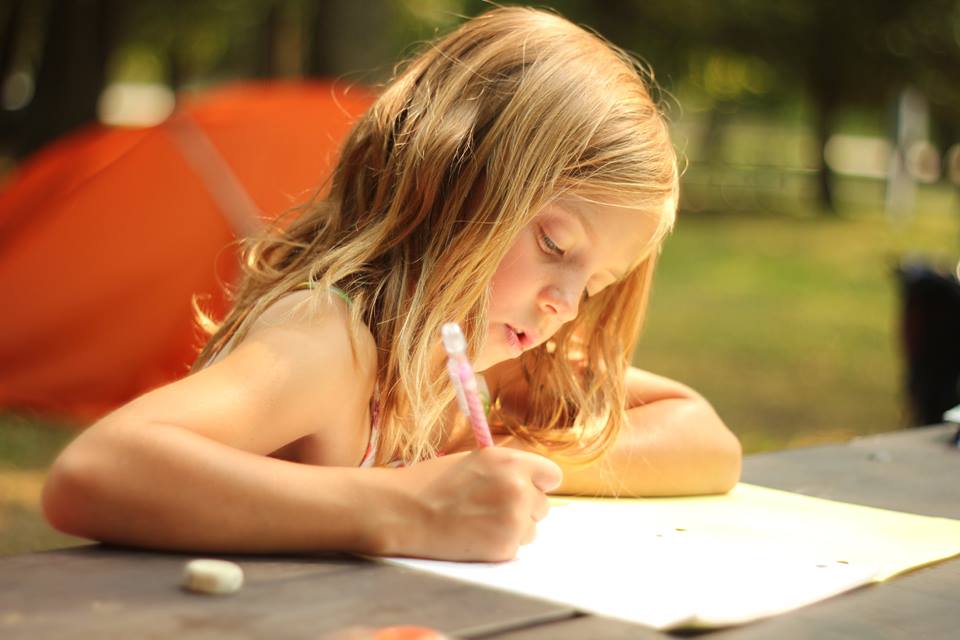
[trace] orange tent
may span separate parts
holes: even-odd
[[[221,314],[226,306],[221,284],[237,277],[235,238],[305,198],[331,171],[338,146],[355,118],[373,101],[368,91],[322,83],[244,84],[219,90],[191,103],[159,126],[138,130],[93,126],[57,141],[28,160],[0,193],[0,299],[8,310],[0,316],[0,408],[30,410],[77,422],[89,421],[150,388],[184,375],[203,340],[194,323],[190,298],[199,293],[206,308]]]

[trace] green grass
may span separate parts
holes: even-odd
[[[960,211],[950,212],[950,191],[924,192],[918,209],[935,211],[894,225],[878,212],[849,211],[839,218],[784,216],[699,214],[680,217],[675,234],[667,242],[657,275],[646,329],[634,358],[637,365],[688,383],[709,398],[750,452],[848,439],[853,436],[891,430],[905,425],[899,336],[899,296],[893,270],[901,256],[918,253],[936,257],[943,264],[956,260],[960,235]]]
[[[11,414],[0,414],[0,555],[43,549],[63,547],[80,543],[80,539],[64,535],[52,529],[44,520],[40,511],[40,495],[46,470],[55,456],[76,433],[59,425],[34,418]]]
[[[7,413],[0,415],[0,470],[44,470],[52,461],[58,452],[76,435],[77,431],[53,422],[30,416]]]

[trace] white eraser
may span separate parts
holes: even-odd
[[[190,561],[185,565],[182,585],[184,589],[194,592],[212,594],[227,594],[237,592],[243,585],[243,572],[240,566],[232,562],[214,559],[196,559]]]

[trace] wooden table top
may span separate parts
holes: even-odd
[[[192,556],[92,546],[0,557],[0,638],[39,640],[45,638],[318,638],[348,628],[422,624],[455,637],[505,640],[669,638],[671,634],[583,613],[570,608],[338,554],[304,557],[238,557],[247,578],[242,591],[227,597],[198,596],[178,588],[184,562]],[[846,443],[746,456],[743,481],[815,496],[928,515],[960,518],[960,451],[949,443],[957,427],[937,426],[862,438]],[[960,560],[956,558],[777,617],[705,634],[719,639],[778,638],[960,638]]]

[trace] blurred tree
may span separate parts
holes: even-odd
[[[818,194],[823,211],[835,211],[831,172],[821,153],[835,127],[842,109],[855,108],[884,113],[905,85],[914,84],[929,97],[942,122],[956,122],[960,103],[960,87],[954,79],[960,64],[960,0],[856,0],[844,3],[831,0],[729,0],[705,3],[699,0],[613,0],[601,4],[580,0],[557,0],[550,4],[575,21],[586,23],[628,50],[637,50],[657,71],[657,78],[670,91],[693,83],[711,104],[707,141],[715,146],[705,154],[715,155],[725,114],[738,106],[786,105],[802,101],[810,106],[812,127],[818,142]],[[773,72],[764,74],[762,91],[749,85],[763,68]],[[478,1],[469,6],[477,10],[484,5]]]
[[[237,78],[291,76],[340,76],[372,82],[382,79],[411,43],[492,7],[486,0],[140,0],[9,0],[0,12],[0,73],[5,83],[26,62],[35,84],[32,100],[15,109],[0,110],[0,144],[21,157],[78,124],[95,119],[97,98],[108,80],[163,81],[175,89],[205,86]],[[724,122],[737,111],[777,110],[807,104],[820,149],[837,126],[838,113],[850,108],[882,114],[905,85],[913,84],[929,98],[942,149],[957,140],[960,111],[960,85],[953,79],[960,64],[960,0],[853,0],[839,3],[831,0],[727,0],[712,2],[697,0],[548,0],[549,6],[573,20],[586,25],[650,63],[666,93],[691,92],[701,96],[708,110],[707,156],[722,160]],[[833,210],[832,176],[820,153],[817,185],[824,211]]]
[[[946,151],[951,145],[960,143],[960,84],[955,79],[960,68],[960,0],[945,0],[929,2],[909,3],[905,25],[894,25],[885,36],[892,53],[901,59],[908,70],[910,82],[927,97],[934,126],[932,134],[941,151]]]
[[[45,13],[40,59],[34,75],[35,81],[32,99],[23,109],[2,111],[2,143],[18,157],[23,157],[49,141],[96,117],[97,101],[107,82],[107,67],[110,53],[116,41],[118,25],[123,15],[124,3],[113,0],[57,0],[44,7],[32,2],[28,8]],[[11,52],[5,53],[4,80],[8,78],[16,44],[12,36],[3,46]],[[6,30],[17,28],[22,18],[22,4],[18,2],[10,12]]]
[[[275,1],[269,1],[257,29],[257,37],[256,48],[259,54],[255,57],[252,75],[257,78],[270,78],[280,75],[278,67],[278,56],[279,40],[282,36],[283,9],[280,3]]]
[[[764,0],[729,0],[725,2],[702,3],[695,0],[674,0],[670,1],[611,3],[618,10],[598,16],[600,29],[630,43],[630,29],[634,29],[634,42],[639,34],[655,67],[669,69],[670,76],[683,74],[683,64],[689,65],[686,80],[704,79],[699,87],[713,104],[711,123],[719,125],[725,104],[749,102],[747,74],[730,65],[696,74],[691,68],[731,56],[738,57],[747,65],[752,61],[774,70],[763,92],[778,105],[804,100],[811,105],[812,127],[818,142],[818,191],[821,208],[828,213],[835,210],[830,169],[823,160],[822,150],[834,129],[839,108],[862,103],[883,110],[905,75],[901,65],[876,43],[881,26],[899,18],[906,4],[895,0],[838,3],[827,0],[799,0],[771,3]],[[738,79],[744,90],[735,91]]]
[[[7,6],[5,14],[0,17],[3,21],[0,27],[0,79],[7,79],[14,70],[14,65],[18,27],[19,27],[24,4],[23,0],[12,0]]]
[[[366,2],[307,2],[304,23],[306,28],[304,58],[305,75],[319,77],[336,77],[348,72],[369,72],[390,61],[391,54],[395,54],[395,43],[388,38],[392,23],[397,19],[397,4],[393,2],[380,2],[378,10],[372,11]]]
[[[459,0],[433,0],[426,6],[417,0],[198,0],[35,0],[13,0],[0,4],[0,87],[19,73],[36,86],[17,108],[0,108],[0,151],[21,158],[77,126],[96,120],[98,97],[110,81],[162,82],[177,90],[203,87],[236,79],[294,76],[343,76],[373,82],[384,78],[410,41],[423,35],[424,28],[454,22],[460,6]]]

